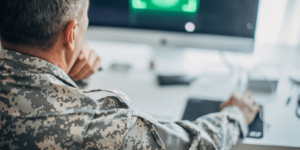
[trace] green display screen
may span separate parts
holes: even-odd
[[[131,0],[131,5],[133,9],[146,10],[153,10],[168,11],[185,12],[189,13],[193,13],[197,12],[199,5],[199,1],[201,0]]]

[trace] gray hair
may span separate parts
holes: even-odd
[[[72,19],[76,18],[79,22],[79,24],[82,24],[82,18],[84,10],[88,0],[5,0],[2,2],[5,6],[5,10],[2,15],[1,20],[0,31],[0,35],[3,41],[11,44],[18,45],[30,46],[35,47],[41,50],[46,51],[54,46],[57,41],[59,36],[65,29],[67,25]]]

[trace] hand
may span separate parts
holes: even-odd
[[[241,110],[245,117],[248,124],[249,126],[253,122],[260,109],[260,107],[254,104],[255,102],[251,94],[252,93],[248,93],[243,96],[245,97],[240,98],[235,94],[228,100],[230,101],[225,102],[220,105],[220,110],[224,109],[225,107],[232,106],[236,106]]]
[[[95,51],[90,48],[88,44],[84,41],[82,50],[81,51],[74,65],[71,69],[69,73],[69,76],[72,77],[74,81],[75,81],[88,78],[89,77],[98,70],[100,69],[101,58],[99,57]]]

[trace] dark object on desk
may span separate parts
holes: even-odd
[[[272,80],[256,79],[249,79],[248,84],[248,85],[247,89],[251,91],[269,92],[273,92],[276,91],[277,86],[278,82],[278,80]]]
[[[174,75],[170,76],[158,75],[158,79],[159,85],[163,86],[172,85],[190,85],[190,84],[194,79],[187,77],[189,76],[183,75]]]
[[[110,70],[116,71],[119,72],[126,72],[130,70],[131,69],[131,65],[129,64],[115,63],[114,63],[110,66]]]
[[[300,120],[300,93],[298,93],[298,99],[297,103],[298,102],[296,111],[296,115]]]
[[[76,81],[74,81],[79,88],[82,89],[83,89],[88,86],[89,78],[88,79],[84,79]],[[98,71],[102,71],[103,70],[102,67],[101,68],[100,67]]]
[[[89,79],[85,79],[81,80],[75,81],[76,85],[81,89],[83,89],[88,86]]]
[[[286,105],[290,105],[289,104],[292,98],[290,97],[289,97],[286,103]]]
[[[193,121],[202,116],[210,113],[219,112],[219,107],[222,102],[220,101],[215,101],[196,99],[189,99],[188,102],[184,115],[182,119],[184,120],[188,120]],[[247,137],[252,138],[262,138],[263,136],[263,122],[260,120],[259,115],[261,114],[258,114],[255,119],[253,123],[249,126],[249,132],[247,136]]]

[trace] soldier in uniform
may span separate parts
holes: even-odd
[[[0,150],[38,149],[49,150],[70,150],[74,149],[83,150],[98,150],[103,149],[107,150],[118,149],[138,150],[143,149],[148,150],[203,149],[212,150],[219,149],[226,150],[231,148],[237,141],[240,134],[246,135],[248,131],[248,126],[253,120],[260,108],[256,106],[250,94],[242,98],[234,96],[220,106],[221,112],[199,117],[196,121],[161,122],[141,112],[132,109],[129,98],[123,93],[117,90],[97,89],[90,91],[83,91],[79,89],[73,80],[85,79],[100,68],[100,58],[87,44],[83,39],[88,25],[87,13],[89,5],[89,0],[1,0],[0,32],[2,48],[0,55]],[[114,95],[97,99],[93,99],[88,96],[88,92],[108,92]]]

